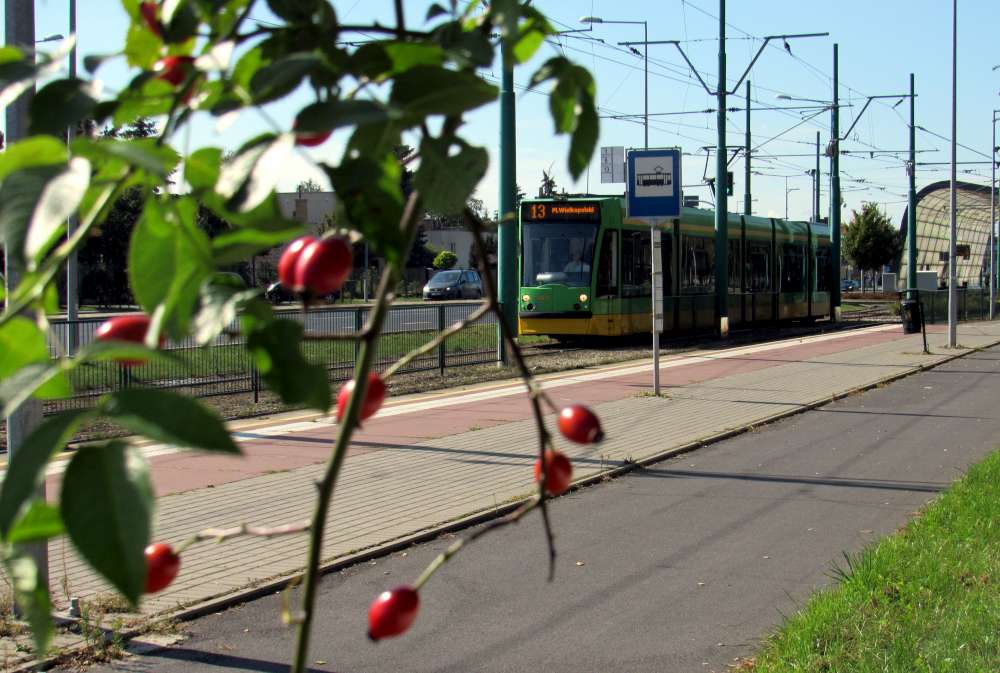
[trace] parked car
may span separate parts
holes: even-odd
[[[424,300],[443,299],[477,299],[483,297],[483,289],[481,280],[477,271],[469,269],[453,269],[438,271],[427,283],[423,289],[423,296]]]
[[[843,279],[842,282],[842,291],[851,291],[858,290],[859,286],[858,282],[850,279]]]

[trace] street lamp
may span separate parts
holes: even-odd
[[[644,29],[644,108],[644,148],[649,149],[648,122],[648,25],[646,21],[633,21],[607,20],[600,17],[592,16],[584,16],[579,19],[580,23],[589,24],[620,24],[643,25]]]
[[[789,217],[788,195],[792,191],[796,191],[801,188],[796,187],[788,188],[788,177],[785,177],[785,220],[787,221]]]
[[[48,42],[52,42],[57,41],[64,39],[64,36],[61,34],[53,34],[37,40],[34,42],[37,44]]]

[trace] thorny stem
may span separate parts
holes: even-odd
[[[207,528],[197,533],[178,545],[173,551],[178,555],[194,544],[204,541],[210,541],[221,542],[231,538],[242,536],[254,536],[268,538],[283,535],[305,532],[310,529],[310,522],[306,521],[295,524],[288,524],[272,527],[251,526],[246,524],[227,528]]]
[[[435,558],[421,574],[414,583],[413,588],[418,591],[429,580],[431,576],[464,546],[501,527],[516,523],[527,513],[539,505],[542,500],[535,496],[508,515],[481,527],[465,538],[460,538]]]
[[[548,478],[544,451],[551,446],[551,436],[546,428],[539,398],[543,394],[535,382],[509,324],[504,319],[499,303],[495,284],[487,266],[489,260],[482,234],[484,226],[479,217],[467,207],[462,213],[472,233],[490,306],[498,319],[503,339],[508,346],[527,388],[538,433],[539,443],[538,459],[542,467],[538,488],[538,505],[542,516],[549,556],[549,581],[554,580],[556,552],[553,533],[546,503],[546,490]]]
[[[298,625],[295,658],[292,669],[293,673],[303,673],[306,669],[311,628],[319,576],[319,571],[326,520],[338,475],[359,417],[367,386],[367,376],[374,358],[376,343],[389,306],[389,298],[400,273],[396,264],[390,264],[385,267],[361,345],[354,376],[356,383],[347,405],[344,422],[342,423],[322,480],[316,484],[318,492],[317,501],[312,520],[307,566],[305,571],[301,612],[302,618]],[[413,240],[418,216],[421,211],[419,193],[415,191],[409,196],[400,225],[405,238],[409,242]]]
[[[459,321],[437,334],[434,338],[418,348],[411,351],[396,362],[382,374],[382,379],[386,381],[399,370],[416,358],[433,350],[439,346],[448,338],[459,332],[492,310],[491,304],[485,303],[463,320]]]

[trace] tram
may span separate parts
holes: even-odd
[[[520,284],[518,303],[518,328],[521,335],[548,335],[557,337],[618,336],[651,331],[651,233],[648,223],[626,216],[623,197],[573,197],[564,199],[523,200],[519,212]],[[832,267],[832,251],[828,224],[786,221],[780,219],[730,214],[728,222],[728,313],[730,327],[795,320],[810,321],[830,314]],[[663,280],[664,333],[711,329],[717,327],[714,210],[684,208],[680,218],[669,220],[660,227]]]

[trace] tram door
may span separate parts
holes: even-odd
[[[600,242],[595,292],[593,323],[599,335],[620,335],[622,328],[622,318],[620,294],[620,268],[619,231],[606,229]]]

